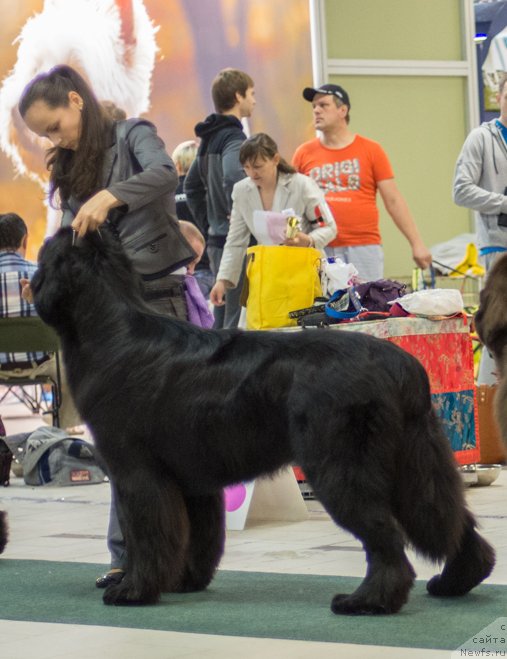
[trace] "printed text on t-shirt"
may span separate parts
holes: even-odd
[[[359,159],[355,158],[336,162],[323,164],[322,166],[312,168],[309,173],[312,178],[316,181],[321,189],[327,192],[340,192],[350,190],[359,190],[360,186],[360,163]]]

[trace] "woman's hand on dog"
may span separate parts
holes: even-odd
[[[108,212],[113,208],[123,205],[123,202],[119,200],[107,190],[105,188],[94,195],[82,205],[72,223],[72,228],[77,232],[79,237],[83,236],[89,231],[95,231],[107,218]]]

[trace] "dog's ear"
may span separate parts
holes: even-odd
[[[90,290],[90,282],[94,281],[97,286],[114,289],[118,294],[127,292],[132,296],[140,285],[140,278],[134,273],[132,265],[119,243],[107,228],[89,233],[78,239],[69,227],[59,230],[41,249],[39,256],[39,267],[32,280],[32,287],[36,309],[43,320],[56,328],[71,324],[74,316],[73,312],[78,304],[90,304],[94,294],[99,292],[97,287],[94,291]]]
[[[58,326],[66,316],[65,312],[70,293],[69,284],[70,272],[69,255],[72,248],[73,234],[71,229],[65,228],[60,230],[51,238],[47,239],[39,251],[38,262],[38,268],[30,282],[36,309],[40,317],[47,323],[54,326]]]

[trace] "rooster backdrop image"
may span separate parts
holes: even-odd
[[[46,204],[47,173],[43,155],[50,143],[31,134],[20,119],[16,106],[23,88],[33,77],[57,64],[68,64],[76,68],[90,83],[100,101],[111,101],[129,116],[143,116],[155,123],[169,153],[181,142],[194,137],[194,125],[213,110],[210,93],[211,82],[218,71],[226,67],[239,68],[249,73],[255,81],[257,104],[248,126],[249,132],[266,131],[276,140],[283,155],[289,160],[297,145],[312,136],[310,107],[301,98],[302,89],[312,83],[308,0],[136,0],[24,0],[14,3],[10,0],[0,0],[0,205],[0,212],[17,212],[28,224],[30,237],[28,257],[34,259],[45,236],[53,234],[59,223],[59,212]]]

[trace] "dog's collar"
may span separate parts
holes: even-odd
[[[72,230],[72,246],[80,245],[79,244],[81,240],[81,239],[78,235],[77,231],[73,229]],[[101,229],[96,229],[97,233],[101,240],[102,240],[102,236],[100,230]]]

